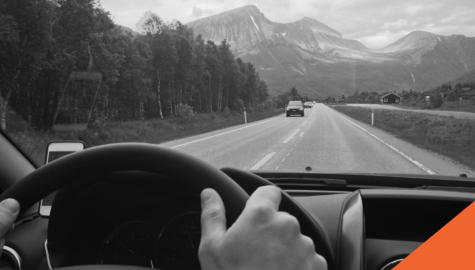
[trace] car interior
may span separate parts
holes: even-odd
[[[330,174],[307,172],[246,171],[230,168],[217,168],[187,154],[152,144],[132,143],[114,144],[94,147],[67,156],[38,168],[7,138],[0,134],[0,200],[15,197],[21,204],[21,216],[17,219],[14,231],[8,234],[0,263],[2,269],[22,270],[73,269],[138,269],[146,268],[165,269],[200,269],[197,253],[200,239],[200,192],[205,188],[213,188],[223,197],[229,227],[239,215],[249,195],[261,185],[275,185],[282,189],[283,195],[280,209],[293,215],[299,220],[302,234],[312,237],[317,252],[325,258],[330,270],[371,270],[390,269],[416,249],[475,200],[475,182],[469,178],[413,175],[355,174]],[[55,190],[59,190],[55,197],[50,218],[41,217],[38,213],[38,202]]]

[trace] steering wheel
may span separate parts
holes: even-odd
[[[122,143],[99,146],[69,155],[47,164],[31,173],[8,189],[0,195],[0,201],[9,198],[15,198],[20,204],[21,208],[20,215],[36,203],[54,191],[74,182],[84,180],[91,176],[121,171],[142,171],[170,176],[197,190],[208,188],[216,190],[221,197],[225,206],[228,226],[234,223],[242,212],[249,197],[247,193],[234,181],[229,176],[218,169],[192,156],[173,150],[155,145],[142,143]],[[335,270],[332,253],[328,238],[319,224],[284,192],[281,204],[291,206],[288,212],[296,216],[303,227],[314,227],[315,230],[306,235],[315,240],[316,251],[327,260],[328,269]],[[253,181],[255,187],[272,183],[250,173],[251,178],[244,176],[247,180],[246,187],[251,188]],[[60,269],[79,270],[98,269],[105,270],[112,269],[110,265],[91,265],[85,266],[64,267]],[[129,270],[144,269],[143,267],[128,266],[120,268]],[[227,171],[228,174],[239,174],[239,172]],[[243,178],[243,175],[237,175],[238,178]],[[252,176],[259,178],[252,180]]]

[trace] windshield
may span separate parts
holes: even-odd
[[[466,176],[475,177],[475,19],[475,1],[351,1],[293,1],[277,6],[274,1],[208,1],[38,0],[5,0],[0,6],[0,128],[38,167],[44,164],[46,145],[53,140],[81,140],[89,147],[120,142],[148,142],[188,153],[219,167],[231,167],[249,170],[348,173],[374,173]],[[303,104],[305,108],[291,108]]]
[[[299,101],[290,101],[289,104],[291,106],[298,106],[303,104]]]

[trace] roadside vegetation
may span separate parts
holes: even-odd
[[[220,113],[241,110],[245,108],[256,108],[268,99],[268,88],[253,65],[235,56],[226,40],[218,43],[203,39],[201,35],[195,36],[192,30],[179,22],[166,24],[156,13],[145,23],[141,35],[115,24],[111,15],[101,7],[99,0],[54,1],[42,0],[4,0],[0,6],[0,32],[5,38],[0,39],[0,124],[0,129],[6,130],[8,121],[7,112],[10,107],[37,130],[48,130],[57,125],[84,125],[98,120],[123,121],[176,116],[179,104],[191,106],[196,113]]]
[[[445,100],[440,106],[436,108],[429,102],[424,100],[420,101],[405,102],[396,105],[394,103],[393,106],[397,106],[402,108],[413,109],[433,109],[450,111],[454,111],[471,112],[475,113],[475,98],[464,100],[455,100],[451,101]]]
[[[374,126],[391,133],[398,137],[424,148],[448,157],[455,161],[467,166],[475,171],[475,122],[472,120],[426,114],[412,112],[392,110],[375,110],[374,117]],[[365,123],[371,124],[371,109],[367,108],[347,106],[333,106],[334,109],[348,116]]]
[[[134,142],[161,143],[190,136],[204,133],[244,123],[244,119],[243,112],[222,112],[224,113],[197,114],[169,117],[162,119],[154,119],[107,122],[95,121],[87,130],[76,132],[35,131],[24,121],[20,119],[18,115],[8,115],[14,120],[9,127],[12,132],[8,134],[21,148],[31,159],[38,166],[44,165],[46,145],[53,140],[81,140],[85,142],[88,147],[96,146],[110,143],[129,142]],[[247,110],[247,123],[252,122],[275,116],[284,112],[283,109],[270,108],[272,109],[261,109]]]
[[[216,43],[195,35],[191,29],[179,22],[167,23],[155,14],[145,23],[140,34],[115,24],[111,15],[103,9],[98,0],[55,1],[41,0],[5,0],[0,6],[0,32],[5,38],[0,40],[0,129],[14,140],[37,165],[42,165],[47,143],[52,140],[83,140],[89,147],[107,143],[137,141],[155,143],[181,138],[243,123],[243,110],[248,111],[248,123],[284,112],[274,100],[269,99],[268,88],[253,65],[235,56],[226,40]]]

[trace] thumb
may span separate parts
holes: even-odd
[[[204,189],[201,194],[201,200],[202,210],[201,217],[202,237],[202,242],[219,240],[223,238],[226,231],[226,225],[225,208],[222,199],[216,191],[212,189]]]
[[[19,203],[16,200],[12,199],[6,199],[0,203],[0,238],[2,238],[8,233],[17,217],[19,213],[20,207]]]

